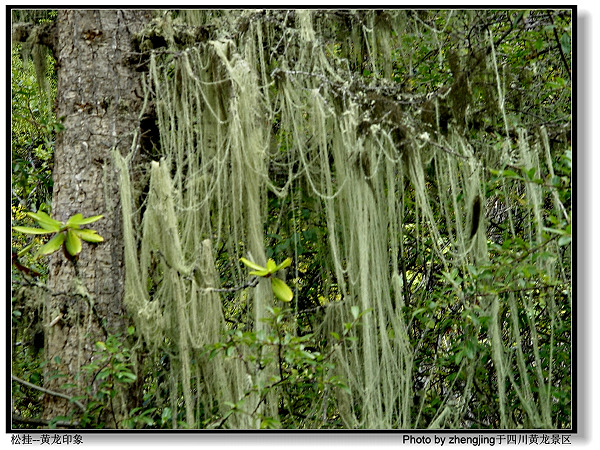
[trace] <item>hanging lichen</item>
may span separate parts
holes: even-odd
[[[151,52],[147,81],[147,96],[152,98],[156,112],[162,158],[147,165],[147,195],[136,198],[145,186],[132,186],[130,161],[116,157],[120,164],[126,263],[126,302],[144,342],[152,352],[170,354],[173,385],[171,406],[176,410],[181,394],[188,426],[200,426],[211,414],[225,414],[224,407],[244,399],[245,412],[226,422],[233,428],[257,428],[256,410],[263,416],[276,417],[279,402],[275,388],[265,400],[251,390],[277,375],[274,365],[251,372],[237,359],[208,358],[204,349],[220,339],[227,326],[214,254],[227,255],[226,276],[232,286],[244,286],[249,279],[238,258],[245,257],[265,266],[267,258],[267,231],[269,199],[289,200],[300,211],[303,204],[295,189],[303,188],[322,213],[326,226],[323,252],[331,296],[322,302],[341,305],[327,308],[315,334],[326,340],[351,320],[353,305],[370,312],[353,332],[354,344],[334,348],[332,372],[347,381],[348,389],[334,393],[343,427],[381,429],[419,427],[424,401],[415,403],[418,381],[425,392],[432,375],[413,364],[417,351],[410,338],[417,313],[413,303],[432,273],[468,273],[490,264],[485,232],[488,203],[499,200],[486,198],[486,170],[501,161],[514,161],[514,148],[509,144],[496,149],[475,149],[461,132],[467,124],[467,82],[458,61],[450,60],[458,88],[449,98],[457,116],[455,129],[438,134],[432,125],[440,123],[439,108],[429,103],[429,124],[420,121],[422,99],[392,85],[390,35],[405,28],[406,11],[341,13],[332,20],[321,12],[303,11],[183,11],[175,24],[167,14],[154,24],[153,37],[162,33],[169,50]],[[522,355],[510,353],[503,331],[519,346],[519,323],[501,330],[499,295],[478,298],[453,279],[449,289],[465,311],[475,308],[491,320],[486,339],[490,340],[504,427],[513,425],[506,409],[506,385],[516,388],[533,426],[551,426],[548,406],[523,387],[528,382]],[[228,291],[228,309],[246,312],[240,325],[258,333],[269,328],[262,320],[276,303],[266,279],[253,288]],[[429,426],[458,427],[472,391],[476,359],[455,359],[467,376],[460,392],[448,392]],[[523,194],[532,211],[531,241],[540,243],[543,219],[539,185],[528,184]],[[203,41],[177,49],[177,27],[204,27],[208,21],[221,23]],[[541,167],[524,131],[517,139],[521,167]],[[408,273],[404,262],[409,244],[430,276]],[[382,74],[370,84],[348,75],[349,66]],[[341,50],[330,44],[327,36],[352,23]],[[451,352],[452,340],[439,337],[439,353]],[[513,357],[521,373],[517,380],[510,375]],[[540,264],[540,270],[553,270],[547,261]],[[418,105],[401,109],[402,102]],[[547,383],[540,371],[537,382]],[[514,302],[507,309],[515,317]]]

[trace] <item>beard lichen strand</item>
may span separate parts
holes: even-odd
[[[146,303],[160,306],[142,315],[156,343],[167,338],[178,343],[179,364],[172,364],[173,370],[183,370],[183,378],[198,376],[203,369],[190,365],[191,349],[199,345],[191,338],[192,330],[225,328],[222,314],[199,314],[205,303],[196,299],[201,295],[184,277],[197,260],[185,260],[199,244],[192,236],[212,236],[211,223],[198,217],[214,217],[220,228],[233,230],[227,245],[237,257],[245,255],[239,242],[244,242],[255,258],[264,259],[263,228],[265,210],[262,206],[266,182],[271,182],[264,159],[269,124],[259,120],[256,113],[264,107],[258,93],[262,92],[248,65],[233,51],[233,42],[221,42],[203,50],[207,54],[215,52],[233,86],[233,98],[217,98],[213,85],[223,81],[205,78],[210,72],[191,72],[207,64],[200,51],[191,52],[180,60],[184,66],[177,81],[185,85],[175,90],[167,74],[156,67],[153,71],[154,84],[166,87],[157,90],[159,126],[166,133],[175,133],[177,139],[165,139],[160,143],[164,153],[163,165],[172,165],[173,182],[168,182],[168,168],[151,175],[151,190],[142,227],[142,268],[150,269],[149,258],[162,258],[162,287]],[[393,315],[394,306],[390,293],[382,288],[389,283],[387,233],[393,220],[375,199],[376,192],[384,193],[386,189],[372,187],[380,178],[354,172],[350,155],[364,153],[363,142],[347,139],[356,133],[355,105],[348,100],[342,124],[331,108],[334,93],[324,90],[318,92],[297,77],[278,96],[281,105],[285,105],[281,127],[290,130],[303,145],[293,151],[296,159],[277,162],[299,168],[313,193],[324,201],[330,229],[330,245],[339,281],[348,305],[359,304],[362,310],[373,308],[373,314],[367,317],[368,324],[361,328],[360,353],[346,353],[343,376],[349,379],[351,390],[369,406],[361,418],[345,419],[366,427],[392,426],[396,423],[408,423],[407,411],[396,410],[398,392],[406,393],[411,367],[398,368],[398,361],[411,361],[408,343],[400,344],[406,335],[403,322]],[[396,154],[391,139],[367,139],[368,149],[379,154],[372,157],[379,171],[393,172],[401,160],[380,156]],[[265,315],[266,290],[254,294],[255,327]],[[422,178],[414,170],[409,172],[423,202],[427,195]],[[228,121],[221,121],[215,112],[220,104],[228,104]],[[380,337],[389,325],[394,328],[395,342],[382,341]],[[190,196],[211,199],[196,209]],[[393,197],[381,205],[397,201],[397,186],[386,193]],[[191,402],[188,385],[183,386],[186,403]],[[196,118],[200,105],[199,98],[207,114]],[[336,72],[333,67],[319,67],[323,73]],[[339,239],[334,234],[335,223],[341,224]],[[195,306],[193,315],[187,306],[192,298]],[[212,317],[218,320],[210,326],[203,322]],[[139,274],[139,279],[148,280],[153,274]],[[273,117],[273,109],[266,105],[267,117]],[[242,381],[245,374],[237,373],[232,377]],[[187,414],[190,421],[194,413],[187,405]],[[206,168],[222,168],[211,175]],[[326,58],[312,59],[324,66]],[[149,305],[137,305],[140,314]],[[306,132],[312,136],[311,141],[302,137]],[[211,182],[197,183],[200,176]],[[237,395],[242,395],[244,387],[238,386]],[[434,224],[429,211],[429,225]],[[207,378],[211,384],[219,379]],[[213,395],[220,389],[209,389]],[[179,93],[184,98],[172,98]],[[305,111],[312,111],[308,118]]]

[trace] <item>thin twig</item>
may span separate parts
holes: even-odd
[[[436,142],[432,140],[430,140],[426,142],[439,148],[445,152],[451,155],[467,160],[471,159],[470,158],[469,156],[461,155],[457,153],[456,153],[447,147]]]
[[[210,288],[212,287],[202,288],[202,289],[206,291],[213,292],[236,292],[244,289],[249,287],[253,287],[257,286],[259,280],[258,277],[254,276],[247,283],[237,286],[229,288]]]
[[[551,22],[553,26],[553,32],[561,57],[564,66],[568,76],[570,80],[571,78],[571,72],[569,67],[568,62],[564,53],[562,47],[554,21],[553,15],[549,12],[549,17]]]
[[[65,399],[73,403],[81,409],[85,413],[87,408],[83,404],[71,397],[65,394],[50,390],[26,381],[14,375],[11,375],[12,379],[13,380],[26,386],[30,388],[35,389],[47,394]]]

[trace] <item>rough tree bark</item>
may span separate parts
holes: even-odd
[[[48,285],[51,294],[46,306],[46,324],[54,323],[46,332],[46,356],[49,363],[46,368],[45,388],[65,392],[64,385],[68,381],[76,386],[65,391],[70,395],[80,395],[86,386],[94,385],[93,380],[81,373],[81,368],[91,361],[95,342],[105,340],[108,334],[125,333],[128,324],[122,300],[124,272],[121,216],[116,172],[111,159],[111,150],[115,148],[124,153],[130,149],[134,133],[140,126],[139,116],[142,103],[141,78],[129,62],[133,50],[132,35],[140,31],[150,19],[150,12],[141,10],[61,10],[58,15],[56,49],[58,76],[56,117],[64,117],[65,130],[57,136],[54,165],[53,217],[62,221],[77,213],[87,216],[103,214],[104,218],[90,226],[104,237],[104,242],[95,246],[85,244],[78,260],[73,262],[58,252],[51,258]],[[116,427],[129,408],[136,393],[132,391],[119,394],[107,408],[103,419],[108,427]],[[44,419],[67,415],[74,405],[62,398],[46,395],[44,401]],[[57,372],[67,376],[53,378]]]

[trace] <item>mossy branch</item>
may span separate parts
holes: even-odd
[[[13,43],[19,42],[26,43],[30,45],[36,44],[45,46],[54,51],[57,40],[57,31],[55,22],[45,22],[38,25],[27,22],[12,23],[12,32],[11,37]]]

